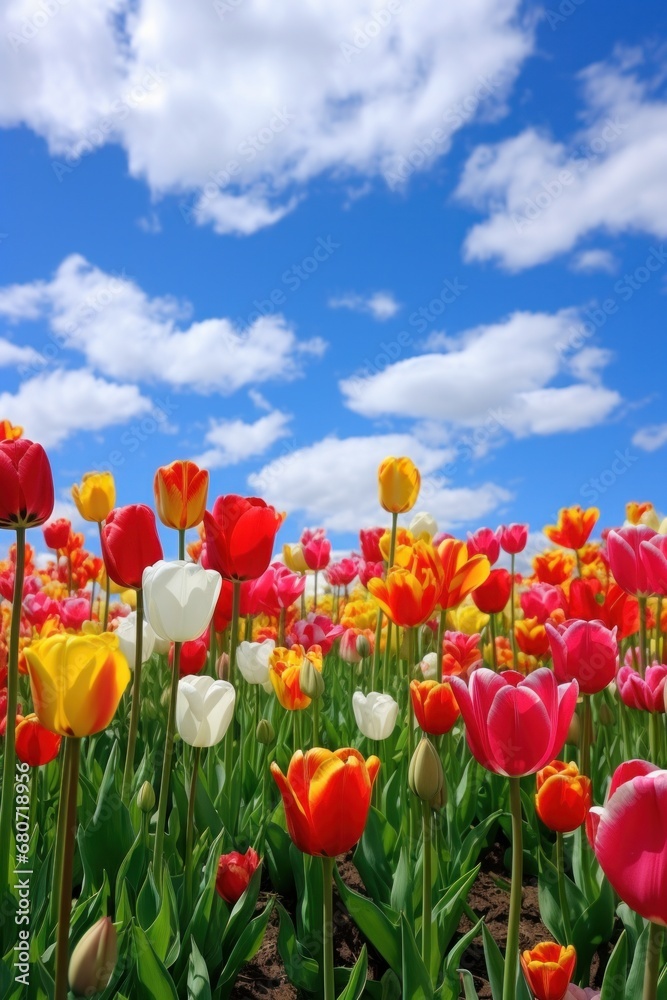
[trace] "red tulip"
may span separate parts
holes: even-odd
[[[20,761],[31,766],[39,766],[44,765],[55,759],[60,751],[61,736],[45,728],[39,721],[35,714],[29,714],[18,723],[15,735],[16,755]]]
[[[125,588],[141,589],[144,570],[163,558],[163,551],[157,531],[155,515],[151,508],[143,504],[131,504],[110,511],[102,528],[101,535],[102,553],[106,569],[110,578],[117,584]]]
[[[494,531],[487,527],[477,529],[474,533],[468,533],[467,547],[469,559],[476,555],[483,555],[487,557],[491,565],[495,564],[499,558],[500,550],[500,529]]]
[[[312,532],[306,530],[301,538],[302,551],[306,564],[311,571],[319,571],[325,569],[329,564],[331,553],[331,541],[325,537],[324,529],[318,529]]]
[[[68,545],[71,529],[71,522],[66,518],[59,518],[43,526],[43,532],[45,543],[48,548],[55,550],[65,549]]]
[[[604,807],[591,807],[587,823],[587,833],[598,861],[612,886],[626,904],[647,920],[667,926],[667,772],[644,760],[632,760],[619,765],[613,776],[607,801]]]
[[[556,757],[564,744],[576,704],[578,686],[576,680],[559,686],[552,671],[546,668],[539,668],[525,678],[516,671],[507,670],[499,674],[485,667],[472,672],[468,684],[456,675],[449,679],[465,723],[467,741],[472,754],[488,770],[507,776],[517,777],[536,772]]]
[[[232,494],[216,498],[212,512],[205,511],[204,519],[207,559],[210,567],[217,570],[225,579],[242,580],[253,580],[261,576],[270,564],[276,534],[282,520],[274,508],[261,499],[252,497],[247,498]]]
[[[265,572],[251,584],[251,600],[256,604],[258,609],[272,615],[293,605],[304,592],[306,581],[305,575],[292,572],[284,563],[277,562],[271,564]]]
[[[234,851],[219,858],[216,880],[216,889],[218,893],[228,904],[233,905],[238,901],[245,891],[254,873],[260,864],[260,860],[256,851],[251,846],[244,854]]]
[[[500,528],[500,544],[502,549],[509,554],[517,554],[521,552],[525,549],[528,538],[528,525],[515,523]]]
[[[646,525],[632,525],[609,531],[607,538],[607,552],[611,571],[617,583],[630,595],[647,595],[651,593],[651,583],[642,556],[642,543],[651,541],[657,533]]]
[[[536,583],[520,594],[520,605],[526,618],[536,618],[539,624],[543,624],[557,611],[567,612],[567,600],[561,587],[546,583]]]
[[[665,690],[667,686],[667,664],[656,664],[647,667],[644,680],[631,665],[625,664],[619,669],[616,680],[618,691],[622,700],[628,707],[653,713],[661,713],[666,711],[665,698]]]
[[[52,473],[48,458],[42,446],[23,438],[0,441],[0,527],[12,529],[39,526],[51,516],[54,504],[54,490]]]
[[[599,621],[568,620],[557,626],[546,624],[553,659],[554,671],[557,680],[561,683],[574,679],[578,681],[580,691],[585,694],[594,694],[600,692],[614,679],[618,661],[618,646],[616,638],[616,628],[609,630]]]
[[[182,643],[179,664],[179,676],[182,677],[199,674],[205,665],[207,660],[208,652],[208,632],[203,635],[193,640],[189,640]],[[172,642],[169,652],[169,664],[173,669],[174,655],[174,645]]]
[[[372,563],[382,563],[383,557],[380,547],[380,540],[386,532],[385,527],[378,527],[367,529],[361,529],[359,533],[360,544],[364,561]]]
[[[423,732],[433,735],[442,735],[449,732],[458,719],[460,714],[456,700],[449,683],[440,683],[432,679],[423,681],[415,680],[410,681],[410,694],[415,716]]]
[[[481,612],[488,614],[494,614],[502,612],[510,599],[512,580],[510,573],[505,569],[492,569],[486,580],[472,592],[473,602]]]

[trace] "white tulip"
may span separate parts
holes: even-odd
[[[433,516],[427,512],[416,512],[409,525],[409,530],[416,539],[425,534],[430,539],[437,533],[438,529],[437,523]]]
[[[269,677],[269,661],[276,644],[274,640],[268,639],[260,642],[243,641],[239,643],[236,652],[236,663],[244,679],[251,684],[261,684],[269,692],[273,690]]]
[[[207,675],[185,677],[179,681],[176,708],[176,725],[179,733],[184,741],[193,747],[212,747],[223,739],[233,718],[236,694],[233,685],[227,681],[215,680]]]
[[[430,652],[425,654],[418,666],[421,669],[424,679],[437,679],[437,656],[436,652]]]
[[[359,689],[353,693],[352,703],[355,719],[360,732],[369,739],[384,740],[391,734],[396,724],[399,708],[397,703],[389,694],[374,692],[370,692],[366,697]]]
[[[136,624],[137,616],[135,610],[124,618],[120,619],[114,633],[118,636],[120,650],[126,658],[131,669],[134,669],[136,654]],[[154,650],[156,635],[149,622],[144,617],[142,631],[142,663],[148,662]]]
[[[159,638],[176,642],[185,642],[199,637],[209,626],[222,585],[222,579],[217,571],[205,569],[197,564],[180,560],[169,562],[161,560],[146,569],[143,574],[142,584],[147,619]]]

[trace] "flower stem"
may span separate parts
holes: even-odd
[[[323,1000],[335,1000],[333,952],[333,871],[335,862],[335,858],[322,857],[323,897],[323,931],[322,935],[323,945]]]
[[[661,950],[664,928],[653,921],[650,925],[648,946],[646,956],[642,1000],[656,1000],[660,962]]]
[[[0,899],[9,886],[10,832],[14,801],[15,767],[15,736],[18,693],[18,668],[20,629],[25,565],[25,527],[17,527],[16,532],[16,554],[8,665],[5,747],[2,782],[2,797],[0,811]]]
[[[80,749],[80,739],[72,737],[66,737],[63,777],[67,774],[67,817],[60,883],[59,911],[56,936],[55,983],[54,1000],[66,1000],[68,991],[67,978],[70,920],[72,901],[72,880],[77,818],[77,801]]]
[[[103,630],[106,631],[108,626],[110,595],[110,578],[105,565],[105,598],[103,624]],[[98,525],[100,537],[100,544],[101,546],[102,532],[102,522],[99,522]]]
[[[431,810],[430,803],[422,800],[422,832],[423,836],[422,853],[422,958],[427,971],[430,975],[432,910],[431,863],[432,856],[431,845]]]
[[[489,619],[490,636],[491,644],[492,663],[494,671],[498,672],[498,664],[496,642],[496,623],[494,614],[490,614]]]
[[[436,679],[442,683],[443,644],[444,634],[446,621],[447,609],[441,607],[439,618],[436,642]]]
[[[143,623],[144,617],[143,592],[140,587],[136,592],[136,628],[134,673],[133,677],[131,709],[126,756],[122,787],[122,801],[127,805],[129,801],[134,768],[134,760],[140,708],[140,693],[143,652]]]
[[[188,795],[188,805],[186,827],[186,839],[184,864],[185,882],[185,904],[184,908],[186,922],[189,918],[192,898],[192,879],[191,864],[194,835],[194,818],[196,795],[196,791],[201,752],[201,747],[193,747],[190,781]]]
[[[638,595],[639,615],[640,623],[639,634],[640,638],[639,647],[639,671],[642,679],[645,677],[647,664],[647,599],[645,595]]]
[[[69,775],[66,762],[65,753],[70,739],[65,738],[62,745],[61,760],[61,777],[56,832],[52,877],[52,887],[50,903],[50,923],[56,928],[58,921],[58,915],[60,900],[63,857],[67,827],[68,815]]]
[[[387,691],[389,672],[389,661],[391,650],[391,644],[392,622],[388,618],[387,627],[386,644],[384,653],[383,670],[383,691]],[[394,564],[395,556],[397,528],[397,521],[398,515],[392,512],[392,520],[390,542],[389,559],[387,565],[387,576]]]
[[[580,773],[590,778],[591,766],[592,721],[591,699],[591,695],[583,694],[583,724],[581,736],[580,763]]]
[[[178,529],[178,557],[181,562],[185,560],[185,529]]]
[[[520,778],[510,776],[510,808],[512,820],[512,869],[510,903],[502,996],[504,1000],[515,1000],[516,994],[520,923],[522,900],[523,855],[522,834],[522,814],[520,788]]]
[[[515,624],[515,554],[511,553],[511,592],[510,601],[511,629],[510,636],[512,655],[512,664],[514,670],[518,669],[517,649],[516,645]]]
[[[241,583],[237,580],[232,580],[232,618],[230,626],[229,645],[229,665],[228,682],[234,685],[236,661],[236,655],[238,644],[240,601],[240,593]],[[234,720],[232,719],[225,736],[224,749],[225,781],[226,787],[231,781],[234,753]]]
[[[170,787],[171,764],[173,752],[175,725],[176,707],[178,688],[181,646],[177,641],[174,645],[174,659],[173,663],[167,724],[163,757],[157,821],[155,837],[153,865],[154,873],[159,885],[161,884],[163,852],[166,818]]]
[[[564,847],[563,834],[557,831],[556,848],[556,858],[558,885],[559,900],[562,916],[563,926],[565,938],[564,945],[572,944],[572,933],[565,887],[564,860]]]

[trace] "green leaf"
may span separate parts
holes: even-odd
[[[467,970],[460,970],[461,980],[463,987],[465,1000],[479,1000],[477,992],[474,985],[474,981],[471,973]]]
[[[542,850],[539,851],[538,895],[540,914],[544,923],[557,941],[564,945],[572,942],[566,942],[563,924],[558,885],[558,874],[557,869]],[[576,884],[564,875],[565,892],[568,905],[571,924],[575,924],[587,907],[586,898]]]
[[[646,924],[645,928],[638,940],[633,956],[632,963],[625,990],[625,996],[626,1000],[635,1000],[642,995],[644,977],[646,954],[647,950],[650,925]]]
[[[471,888],[479,872],[479,864],[472,871],[464,875],[451,885],[433,909],[432,918],[438,929],[438,941],[440,954],[444,955],[453,936],[459,924],[464,905]]]
[[[216,991],[216,1000],[227,1000],[242,966],[256,954],[260,947],[264,937],[270,916],[274,906],[274,901],[272,898],[262,912],[248,924],[240,936],[223,969]]]
[[[146,930],[147,935],[159,958],[168,968],[175,961],[179,954],[180,940],[179,924],[176,900],[169,872],[165,866],[163,873],[163,881],[160,908],[156,918]]]
[[[625,1000],[625,987],[627,971],[627,935],[625,930],[621,935],[613,951],[606,968],[603,981],[600,1000]]]
[[[483,945],[487,970],[493,998],[493,1000],[502,1000],[504,971],[505,963],[497,944],[485,924],[482,927]]]
[[[475,826],[465,838],[455,860],[455,871],[457,867],[460,874],[464,874],[472,870],[476,864],[481,851],[493,826],[497,823],[501,812],[497,811],[492,813]]]
[[[198,949],[196,943],[192,941],[189,961],[188,965],[187,988],[187,994],[188,1000],[211,1000],[211,991],[207,966]]]
[[[294,926],[288,913],[281,904],[277,902],[277,907],[280,918],[278,940],[278,949],[290,982],[298,988],[311,993],[317,992],[320,986],[320,972],[317,963],[310,957],[306,955],[296,937]]]
[[[366,983],[368,967],[367,952],[365,944],[353,969],[346,987],[339,995],[338,1000],[359,1000],[364,990]]]
[[[286,831],[276,823],[270,822],[266,830],[265,839],[265,855],[272,885],[280,895],[291,895],[294,891],[294,880],[290,860],[290,850],[291,840]]]
[[[400,976],[402,971],[401,944],[401,932],[399,926],[399,918],[397,913],[395,924],[369,899],[349,888],[343,881],[337,869],[333,869],[340,898],[362,933],[382,956],[395,973]]]
[[[148,938],[140,926],[135,923],[133,927],[134,940],[137,958],[136,967],[137,980],[141,988],[142,995],[154,1000],[178,1000],[174,984],[165,967],[155,952]]]
[[[411,875],[407,848],[403,846],[400,851],[399,861],[395,872],[390,900],[392,909],[397,912],[406,912],[411,920],[413,916],[412,895],[414,884]]]
[[[261,867],[257,867],[245,891],[234,906],[222,938],[222,946],[231,950],[241,934],[255,910],[261,882]]]
[[[401,922],[402,954],[403,974],[402,978],[403,986],[402,1000],[433,1000],[433,988],[430,977],[417,948],[413,933],[404,913],[401,913]]]
[[[613,932],[614,920],[614,893],[605,877],[600,890],[600,894],[586,909],[573,926],[572,933],[572,940],[577,952],[577,976],[581,978],[586,976],[589,971],[592,957],[598,947],[609,940]]]

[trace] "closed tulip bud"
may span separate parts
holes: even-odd
[[[163,708],[167,709],[169,706],[171,698],[170,691],[167,687],[162,693],[160,697],[160,703]]]
[[[157,469],[154,480],[154,492],[156,508],[161,521],[166,526],[182,530],[196,526],[202,521],[206,507],[209,479],[208,472],[199,468],[194,462],[180,460]]]
[[[19,438],[0,441],[0,528],[16,529],[39,526],[49,519],[53,511],[54,501],[54,488],[51,468],[46,453],[40,444]]]
[[[136,654],[136,624],[137,616],[135,610],[124,618],[120,619],[114,633],[118,636],[120,650],[126,658],[130,667],[134,669]],[[142,663],[146,663],[153,653],[156,636],[149,622],[144,620],[142,624]]]
[[[156,798],[154,790],[150,782],[144,781],[137,795],[137,805],[141,812],[148,814],[153,811],[155,804]]]
[[[229,679],[229,664],[230,662],[228,652],[224,652],[217,658],[216,665],[216,673],[219,679],[226,681]]]
[[[320,671],[319,672],[310,660],[306,658],[301,665],[299,679],[299,685],[303,693],[313,700],[319,699],[322,695],[324,691],[324,680]]]
[[[113,923],[109,917],[102,917],[84,934],[75,947],[70,960],[68,974],[69,983],[72,990],[76,995],[89,996],[104,990],[110,981],[118,957],[117,936]]]
[[[87,521],[100,523],[105,520],[115,505],[116,496],[114,479],[111,472],[89,472],[84,475],[80,485],[74,485],[71,492],[79,514]]]
[[[181,738],[190,745],[196,747],[212,747],[223,739],[233,718],[236,693],[233,685],[226,681],[216,680],[207,675],[201,676],[189,676],[179,681],[176,709],[176,725]]]
[[[186,642],[199,637],[208,628],[222,584],[221,576],[214,570],[208,570],[199,565],[179,560],[170,562],[160,560],[144,570],[142,581],[144,593],[146,616],[157,635],[175,642]]]
[[[577,958],[573,945],[565,947],[553,942],[542,942],[530,950],[524,951],[521,955],[521,964],[525,977],[536,1000],[564,1000],[567,993],[569,984],[574,974]]]
[[[566,742],[579,748],[581,736],[581,722],[578,714],[575,712],[572,717],[567,733]]]
[[[356,650],[360,657],[363,659],[367,657],[371,654],[371,645],[367,635],[359,634],[356,639]]]
[[[268,746],[274,742],[275,738],[275,730],[269,720],[262,718],[258,723],[256,730],[256,738],[259,743],[263,745]]]
[[[380,465],[378,469],[378,476],[379,498],[381,506],[390,513],[404,513],[412,509],[418,497],[421,482],[419,471],[411,460],[406,457],[388,457]]]
[[[410,789],[423,801],[431,803],[441,797],[444,781],[444,773],[440,758],[434,746],[428,738],[423,737],[414,752],[410,762],[408,778]]]
[[[434,517],[430,514],[426,512],[418,512],[413,517],[409,526],[409,530],[416,539],[425,536],[425,540],[430,540],[437,533],[438,529],[437,523]]]
[[[387,693],[370,692],[367,697],[358,689],[353,695],[352,701],[353,711],[358,728],[365,737],[376,740],[383,740],[390,736],[395,727],[399,709],[397,702]]]

